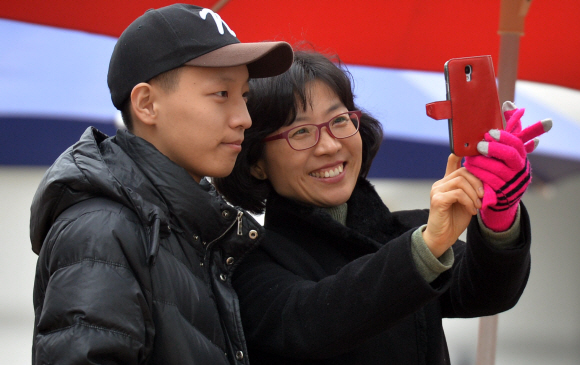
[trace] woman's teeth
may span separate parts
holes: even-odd
[[[318,178],[327,178],[334,177],[338,175],[342,172],[343,172],[343,166],[342,164],[337,167],[333,169],[325,171],[319,172],[313,172],[308,175]]]

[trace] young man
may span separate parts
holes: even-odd
[[[33,364],[247,364],[248,360],[236,296],[230,283],[231,274],[243,257],[261,238],[259,225],[247,215],[220,200],[204,176],[220,177],[229,174],[240,151],[245,131],[252,124],[245,105],[248,92],[248,78],[273,76],[286,70],[292,63],[292,48],[285,42],[242,44],[216,13],[191,5],[177,4],[156,10],[150,10],[133,22],[119,38],[110,61],[108,81],[113,103],[122,113],[128,128],[111,138],[92,128],[88,129],[77,143],[65,151],[44,176],[31,207],[31,238],[33,251],[39,255],[34,291],[35,324],[33,347]]]

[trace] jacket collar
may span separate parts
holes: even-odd
[[[149,183],[136,185],[135,182],[140,183],[131,176],[125,176],[123,183],[148,198],[156,201],[163,206],[171,216],[171,220],[179,225],[188,237],[199,236],[201,240],[209,242],[218,237],[231,223],[233,217],[223,218],[221,212],[227,208],[227,203],[215,198],[216,195],[212,185],[204,179],[202,183],[198,183],[188,174],[186,170],[174,163],[156,149],[153,145],[125,130],[119,130],[113,141],[132,159]],[[124,167],[116,165],[119,170]]]
[[[388,209],[369,181],[360,177],[352,194],[347,203],[346,227],[335,221],[324,209],[285,198],[273,192],[268,196],[266,207],[265,227],[286,235],[293,231],[297,231],[296,227],[301,227],[300,232],[322,232],[314,234],[322,234],[328,237],[336,237],[335,242],[345,241],[345,237],[353,238],[355,236],[365,241],[369,238],[375,242],[384,242],[392,234],[399,231],[401,225],[398,220]]]
[[[236,220],[236,211],[230,207],[221,199],[214,199],[217,195],[210,183],[204,180],[200,185],[182,168],[172,162],[148,142],[124,130],[119,131],[115,137],[111,138],[91,127],[84,132],[79,141],[65,151],[46,172],[35,195],[31,206],[30,235],[33,252],[39,253],[45,237],[54,222],[61,213],[69,207],[84,200],[96,197],[104,197],[127,206],[136,213],[144,225],[151,227],[152,241],[158,241],[159,234],[166,234],[169,222],[188,237],[199,236],[199,241],[211,242],[222,234]],[[225,217],[221,214],[224,209],[230,210],[230,214]],[[202,248],[194,242],[194,246],[198,249]]]

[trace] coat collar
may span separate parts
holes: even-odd
[[[357,241],[366,241],[365,245],[377,246],[377,242],[383,242],[394,233],[400,230],[400,225],[397,220],[382,201],[369,181],[360,177],[350,198],[347,202],[348,207],[346,222],[346,227],[333,220],[324,209],[285,198],[273,192],[268,197],[266,206],[265,227],[286,235],[291,235],[300,227],[300,232],[304,233],[321,234],[327,237],[335,238],[334,242],[342,242],[349,244],[348,240],[355,237]]]
[[[218,237],[231,223],[235,215],[224,218],[221,214],[223,210],[228,208],[226,203],[216,197],[215,191],[212,185],[204,179],[199,184],[188,174],[186,170],[174,163],[156,149],[153,145],[125,130],[120,130],[113,140],[131,159],[137,166],[147,182],[136,179],[132,176],[124,176],[123,183],[132,187],[138,193],[162,206],[188,237],[199,236],[201,240],[209,242]],[[125,167],[116,165],[117,169],[121,170]],[[144,182],[136,186],[135,182]]]
[[[236,210],[230,207],[221,199],[216,199],[215,189],[205,179],[200,185],[184,170],[158,151],[153,145],[125,130],[120,130],[115,137],[110,138],[94,128],[88,128],[77,143],[67,149],[46,172],[34,197],[31,208],[30,233],[33,252],[39,253],[46,235],[53,223],[61,213],[69,207],[82,201],[96,197],[103,197],[127,206],[137,214],[143,225],[151,227],[156,235],[168,233],[167,227],[170,222],[174,228],[178,227],[189,238],[198,235],[200,242],[210,242],[221,235],[236,220]],[[231,213],[223,216],[222,211],[228,209]]]

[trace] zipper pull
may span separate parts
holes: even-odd
[[[237,218],[238,223],[237,230],[237,234],[238,236],[242,236],[243,235],[242,226],[242,217],[243,213],[242,211],[238,211]]]

